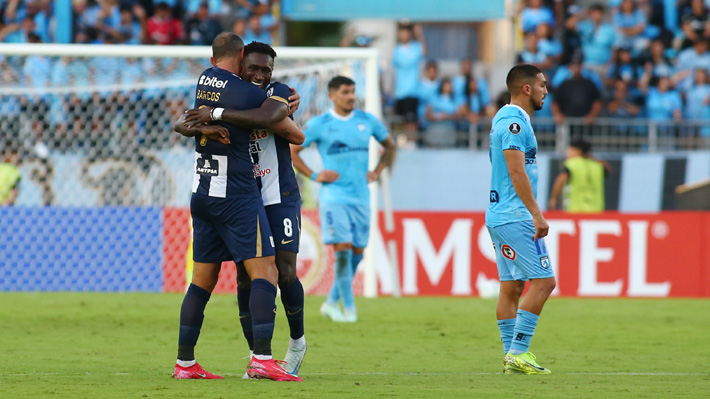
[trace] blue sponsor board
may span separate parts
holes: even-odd
[[[0,207],[0,291],[34,291],[161,292],[163,282],[163,250],[162,207],[103,207],[81,208],[39,207]]]

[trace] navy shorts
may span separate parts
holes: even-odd
[[[221,198],[216,198],[193,193],[190,206],[193,223],[193,258],[194,262],[209,263],[220,262],[232,260],[238,262],[260,257],[275,256],[275,250],[273,238],[261,197],[243,199]]]
[[[300,243],[301,221],[301,212],[300,201],[290,202],[271,205],[265,207],[268,220],[274,240],[276,250],[281,251],[298,253]]]

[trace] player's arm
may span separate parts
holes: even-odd
[[[299,145],[291,145],[290,148],[292,161],[293,165],[298,171],[306,176],[308,176],[314,181],[324,183],[328,183],[336,181],[339,177],[339,175],[336,171],[330,170],[323,170],[317,174],[305,164],[299,153],[306,147]]]
[[[276,123],[280,122],[289,115],[289,107],[286,100],[276,99],[273,97],[268,97],[259,108],[244,110],[240,110],[220,108],[204,107],[188,110],[185,115],[185,122],[191,124],[208,123],[214,121],[220,121],[244,128],[272,128]]]
[[[368,173],[367,177],[369,182],[373,182],[378,180],[382,172],[386,167],[390,167],[393,163],[396,151],[395,143],[391,137],[387,136],[384,140],[380,142],[384,149],[383,153],[381,155],[378,163],[373,171]]]
[[[553,187],[548,203],[548,209],[557,209],[558,199],[561,193],[563,188],[567,183],[569,179],[569,171],[565,168],[557,177],[553,185]]]
[[[512,149],[508,149],[503,151],[511,181],[518,196],[532,215],[534,224],[536,231],[533,237],[534,241],[547,235],[549,228],[535,199],[533,189],[525,169],[525,155],[523,151]]]
[[[291,144],[300,145],[305,141],[305,135],[299,123],[288,117],[282,120],[271,127],[271,130],[276,134],[282,137]]]
[[[205,135],[210,139],[217,140],[224,144],[230,144],[230,134],[228,129],[224,126],[207,124],[190,124],[184,121],[185,115],[182,115],[174,125],[174,130],[178,133],[186,137],[193,137],[199,134]]]

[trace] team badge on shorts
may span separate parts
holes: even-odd
[[[521,129],[520,125],[517,123],[511,123],[508,128],[511,134],[516,134],[520,133]]]
[[[540,261],[541,265],[544,269],[548,269],[550,265],[549,257],[548,256],[544,256],[540,258]]]
[[[517,255],[516,252],[508,245],[506,244],[501,247],[501,251],[504,257],[510,260],[515,260]]]

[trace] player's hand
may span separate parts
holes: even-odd
[[[300,96],[297,92],[295,88],[291,87],[292,95],[288,97],[289,115],[292,115],[299,108],[300,102]]]
[[[317,176],[315,181],[317,182],[324,183],[330,183],[336,181],[339,177],[339,176],[338,172],[331,170],[322,170]]]
[[[549,228],[548,224],[542,215],[537,216],[533,218],[533,222],[535,229],[535,234],[532,239],[535,241],[540,238],[542,238],[548,235]]]
[[[230,135],[229,131],[226,127],[218,125],[204,125],[200,127],[201,133],[210,139],[219,141],[221,143],[226,144],[230,144]]]
[[[185,111],[184,121],[191,125],[196,125],[202,123],[211,123],[212,121],[211,112],[213,108],[209,106],[205,106],[197,109],[192,109]]]
[[[369,183],[375,182],[379,180],[380,174],[379,172],[375,171],[371,171],[367,173],[367,179]]]

